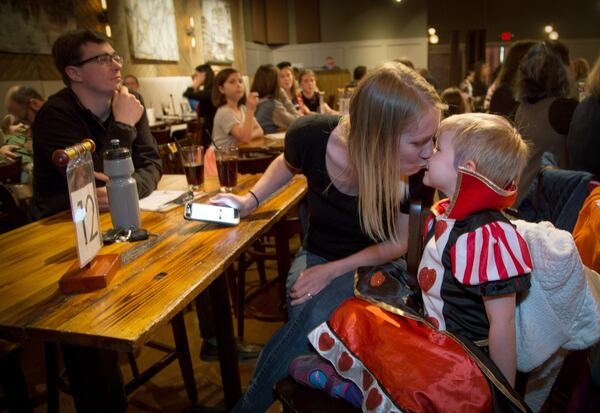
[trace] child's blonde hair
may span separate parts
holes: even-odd
[[[507,120],[501,116],[481,113],[470,113],[451,116],[443,120],[440,125],[438,136],[446,132],[453,133],[452,143],[455,153],[455,167],[460,166],[470,160],[474,161],[477,172],[484,176],[501,188],[505,189],[512,184],[516,184],[527,162],[529,151],[528,146],[514,126]]]

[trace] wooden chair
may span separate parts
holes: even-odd
[[[15,184],[21,182],[21,173],[22,159],[20,156],[15,159],[17,160],[4,164],[0,164],[0,182],[7,184]]]
[[[175,143],[168,143],[164,144],[158,145],[158,148],[162,163],[163,169],[163,174],[183,174],[184,172],[183,166],[179,155]]]
[[[156,140],[158,145],[167,144],[171,142],[172,142],[172,140],[170,134],[170,128],[164,128],[160,129],[152,129],[151,132],[154,137]]]
[[[203,145],[202,139],[204,124],[204,119],[200,117],[200,118],[191,121],[187,123],[187,135],[191,140],[194,145]]]

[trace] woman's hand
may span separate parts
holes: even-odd
[[[259,97],[257,92],[250,92],[247,98],[246,104],[246,108],[248,112],[254,113],[258,104]]]
[[[209,199],[209,203],[214,205],[218,205],[232,207],[238,209],[242,218],[248,215],[257,207],[255,199],[249,194],[242,196],[231,194],[218,194]]]
[[[326,264],[318,265],[308,268],[301,273],[291,289],[290,294],[291,300],[291,305],[296,305],[301,304],[315,296],[322,290],[330,284],[337,274],[335,272],[332,263],[328,263]]]

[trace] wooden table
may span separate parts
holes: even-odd
[[[279,153],[284,151],[284,139],[275,139],[262,137],[252,139],[249,143],[239,145],[239,152],[242,153],[256,152],[269,153]]]
[[[226,403],[230,408],[241,395],[239,372],[233,336],[231,313],[225,280],[221,275],[247,247],[276,223],[306,193],[306,180],[301,176],[295,176],[285,188],[264,202],[261,207],[235,227],[220,227],[216,225],[183,220],[182,206],[166,213],[142,212],[142,226],[157,235],[143,242],[105,245],[99,253],[120,253],[123,263],[108,288],[85,294],[63,295],[58,288],[58,281],[76,258],[75,243],[70,213],[67,211],[0,235],[0,337],[18,340],[30,339],[60,343],[78,411],[124,411],[127,402],[117,361],[117,351],[134,351],[149,340],[157,330],[175,317],[204,290],[209,287],[214,314]],[[168,175],[161,180],[161,187],[185,187],[185,177]],[[258,178],[248,175],[240,177],[236,192],[243,193],[250,189]],[[105,231],[110,228],[110,215],[104,212],[101,216],[101,228]],[[215,187],[217,183],[208,181],[207,188]],[[92,383],[90,377],[99,379]]]

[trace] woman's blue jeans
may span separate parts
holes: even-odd
[[[288,375],[288,367],[291,361],[297,356],[310,351],[310,345],[307,338],[308,333],[321,323],[327,320],[336,308],[345,300],[353,296],[353,282],[354,271],[339,276],[319,293],[312,298],[301,304],[294,306],[289,305],[289,291],[301,272],[310,267],[328,262],[325,259],[302,249],[295,256],[286,283],[289,321],[280,329],[273,336],[261,352],[246,392],[235,406],[232,412],[265,412],[273,402],[273,386]]]

